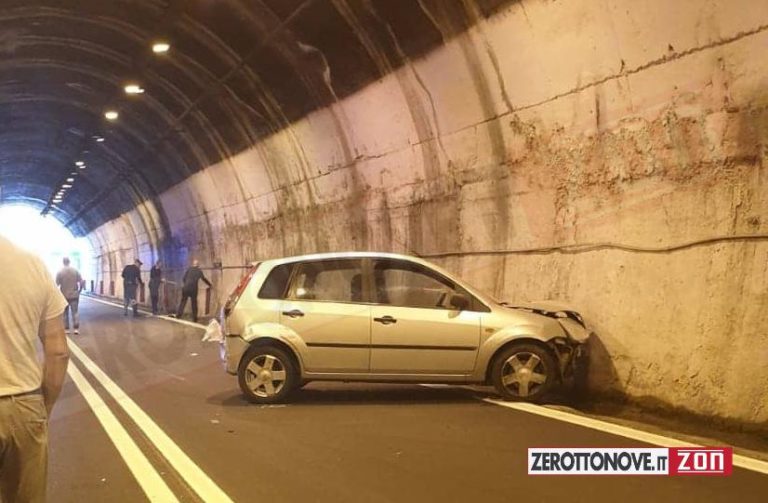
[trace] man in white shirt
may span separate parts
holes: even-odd
[[[7,502],[45,503],[48,450],[48,417],[62,387],[68,361],[68,349],[61,315],[68,303],[56,287],[43,262],[32,254],[21,250],[0,235],[0,270],[8,287],[0,289],[0,500]],[[41,364],[37,356],[38,341],[42,342],[44,360]]]
[[[79,334],[79,298],[83,283],[82,278],[78,270],[70,265],[70,259],[66,256],[63,260],[63,266],[56,276],[56,282],[62,294],[67,301],[68,305],[65,309],[64,314],[64,320],[65,330],[69,331],[69,319],[71,315],[74,334]]]

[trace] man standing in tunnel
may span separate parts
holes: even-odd
[[[181,319],[186,305],[187,299],[191,299],[192,318],[195,323],[198,319],[198,308],[197,304],[198,288],[198,284],[200,280],[206,283],[209,290],[211,287],[211,283],[204,275],[199,266],[199,261],[194,259],[191,267],[187,269],[183,277],[182,284],[182,297],[177,312],[176,317]]]
[[[143,263],[137,258],[134,263],[129,265],[125,266],[122,272],[122,276],[124,284],[124,315],[127,316],[128,312],[128,306],[131,304],[134,318],[138,316],[138,305],[136,293],[139,285],[145,285],[141,279],[141,274],[140,267]]]
[[[161,284],[164,280],[162,278],[162,265],[160,261],[157,261],[153,266],[150,271],[149,289],[153,315],[157,315],[159,310],[158,306],[159,302],[159,292]]]
[[[11,288],[0,289],[0,501],[7,502],[44,503],[46,498],[46,486],[48,455],[48,417],[60,393],[66,373],[69,355],[62,317],[67,301],[55,285],[43,262],[36,257],[19,249],[0,236],[0,270]],[[37,358],[37,340],[43,343],[43,364]]]
[[[69,330],[70,323],[69,319],[71,315],[74,334],[79,334],[79,297],[83,284],[82,278],[78,270],[70,265],[70,259],[64,256],[62,269],[56,274],[56,283],[65,299],[67,300],[68,304],[64,311],[64,320],[65,330]]]

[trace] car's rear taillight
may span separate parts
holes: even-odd
[[[230,295],[224,307],[224,315],[229,317],[229,315],[242,295],[260,264],[259,262],[250,267],[246,274],[243,276],[237,286]]]

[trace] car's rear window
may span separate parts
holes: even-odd
[[[283,264],[277,266],[272,269],[259,292],[258,297],[264,299],[281,299],[285,297],[288,281],[289,281],[294,264]]]

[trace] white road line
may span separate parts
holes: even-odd
[[[83,396],[138,483],[151,502],[166,503],[175,503],[179,501],[115,416],[95,390],[75,365],[71,363],[68,367],[68,373],[78,390]]]
[[[642,442],[663,447],[702,447],[700,445],[624,426],[563,411],[548,408],[533,404],[520,402],[509,402],[488,398],[482,398],[482,401],[493,404],[573,424]],[[733,459],[734,466],[768,475],[768,462],[746,456],[734,454]]]
[[[168,316],[160,315],[152,315],[147,311],[141,309],[140,311],[145,314],[151,316],[168,321],[184,325],[190,326],[196,328],[204,329],[207,327],[205,325],[189,321]],[[119,308],[124,309],[123,305],[118,303],[105,300],[89,295],[85,296],[91,300],[99,303]]]
[[[214,503],[231,503],[232,501],[207,474],[200,469],[146,413],[74,343],[70,339],[70,351],[85,367],[123,409],[179,474],[203,501]]]

